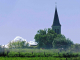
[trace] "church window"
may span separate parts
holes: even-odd
[[[56,34],[56,30],[55,28],[55,32]]]
[[[57,29],[57,34],[59,34],[59,29]]]

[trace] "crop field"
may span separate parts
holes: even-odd
[[[8,49],[8,50],[16,52],[27,52],[32,53],[30,52],[39,53],[43,52],[48,53],[57,53],[61,51],[58,49],[30,49],[26,48],[22,49],[20,48],[18,49]],[[64,50],[60,53],[64,53],[65,52]],[[70,49],[69,51],[68,49],[66,52],[70,52]],[[73,52],[75,51],[71,51],[71,52]],[[5,50],[7,50],[6,48]],[[77,53],[76,51],[75,53]]]
[[[25,48],[27,49],[23,49],[19,48],[21,49],[6,49],[4,50],[5,52],[3,57],[0,52],[0,60],[80,60],[80,53],[79,55],[80,52],[73,52],[75,51],[71,52],[73,51],[70,52],[70,50],[65,51],[67,52],[63,51],[61,52],[57,49],[29,49]],[[7,55],[6,51],[9,50],[9,52]],[[2,54],[3,54],[3,53],[2,52]]]
[[[51,54],[58,53],[58,52],[62,53],[67,53],[67,52],[76,53],[80,53],[75,51],[66,50],[66,52],[64,50],[63,50],[60,52],[60,50],[58,49],[31,49],[23,48],[25,49],[20,48],[18,49],[4,49],[4,51],[9,50],[11,52],[22,52],[33,53],[31,52],[36,53],[45,53],[43,52]]]
[[[0,57],[0,60],[80,60],[80,57],[73,58],[75,57],[69,58],[63,58],[65,57],[61,58],[49,57],[28,57],[30,58],[26,57]]]
[[[41,53],[45,52],[46,53],[56,53],[60,51],[57,49],[28,49],[24,48],[26,49],[9,49],[10,51],[19,52],[25,52],[32,53],[30,52],[37,53]]]

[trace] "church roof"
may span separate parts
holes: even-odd
[[[61,26],[60,22],[59,21],[58,13],[57,12],[57,8],[55,8],[55,12],[54,17],[53,26]]]

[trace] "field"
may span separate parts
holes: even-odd
[[[8,53],[8,56],[6,56],[4,57],[2,56],[0,57],[0,60],[80,60],[80,57],[79,56],[80,56],[80,54],[79,54],[80,52],[74,52],[74,51],[73,52],[70,52],[70,50],[67,50],[66,52],[64,51],[61,52],[58,49],[8,49],[10,52]],[[66,54],[66,53],[71,53],[72,54],[72,57],[69,57],[70,56],[70,54]],[[20,53],[21,57],[19,57],[19,53]],[[63,55],[67,55],[63,57]],[[5,52],[7,49],[5,49]],[[78,53],[79,55],[76,55]],[[73,52],[74,52],[74,53]],[[64,54],[65,53],[65,54]],[[72,53],[73,53],[73,54]],[[27,55],[26,55],[27,54]]]
[[[35,57],[31,58],[25,57],[8,57],[10,58],[6,57],[0,57],[0,60],[80,60],[80,58],[79,57],[75,58],[66,58],[68,59],[64,58],[60,58],[50,57]]]

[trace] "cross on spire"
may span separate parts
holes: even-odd
[[[55,5],[57,5],[57,2],[55,2]]]
[[[57,8],[57,2],[55,2],[55,8]]]

